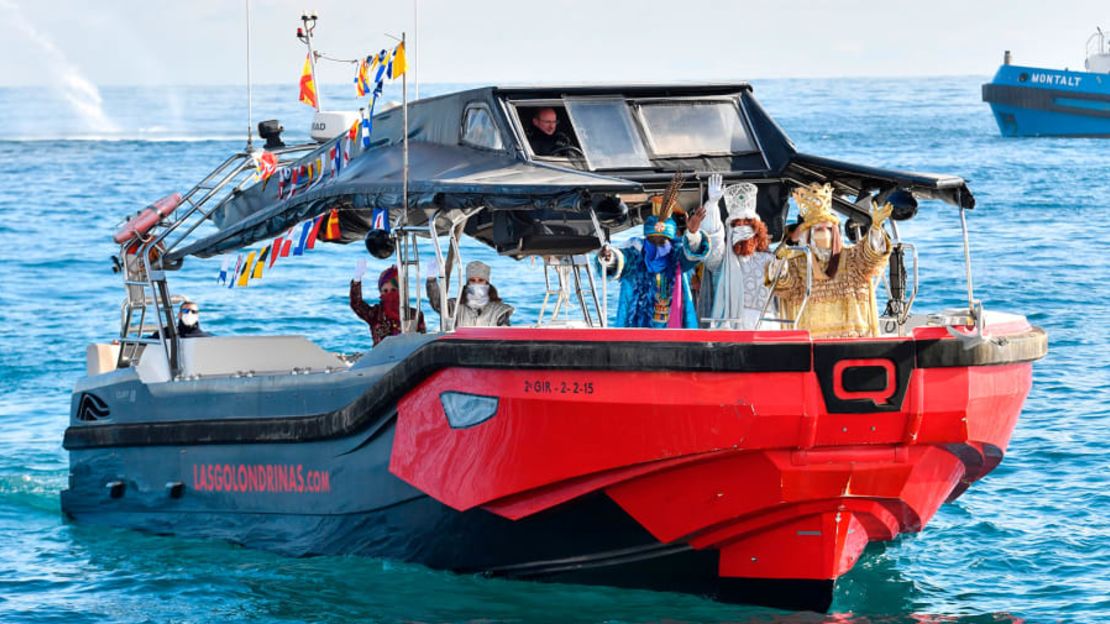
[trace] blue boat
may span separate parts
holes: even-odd
[[[1010,51],[1005,51],[1004,62],[991,82],[982,86],[982,100],[990,104],[1002,135],[1009,137],[1033,136],[1096,137],[1110,138],[1110,48],[1103,32],[1099,29],[1087,42],[1085,71],[1060,70],[1016,65],[1011,64]]]

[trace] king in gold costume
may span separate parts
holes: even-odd
[[[797,328],[808,330],[814,338],[877,336],[878,332],[878,315],[875,291],[875,279],[886,266],[892,244],[881,226],[893,211],[890,204],[871,206],[872,225],[865,239],[855,246],[842,244],[839,228],[840,219],[832,210],[832,186],[812,184],[794,190],[792,195],[799,208],[803,221],[794,233],[795,239],[808,245],[808,252],[782,247],[776,254],[778,259],[768,266],[767,283],[774,284],[785,318],[797,318]],[[812,264],[812,286],[810,295],[803,308],[807,277],[807,254]]]

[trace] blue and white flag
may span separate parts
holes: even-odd
[[[390,232],[390,224],[388,216],[388,210],[383,208],[375,208],[372,213],[372,229],[384,230],[386,232]]]
[[[300,224],[299,230],[297,235],[295,235],[296,243],[292,250],[292,254],[295,256],[299,256],[303,255],[308,237],[313,225],[313,220],[308,220]]]
[[[217,285],[225,285],[227,282],[228,269],[230,268],[230,257],[225,255],[221,261],[221,265],[217,279]]]

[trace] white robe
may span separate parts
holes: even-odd
[[[755,252],[748,256],[739,256],[732,251],[732,228],[720,227],[710,233],[711,249],[705,263],[706,269],[712,272],[714,296],[709,318],[714,319],[709,322],[710,328],[741,329],[751,330],[755,328],[770,290],[764,283],[765,268],[775,257],[769,252]],[[777,302],[773,299],[767,309],[766,316],[777,317]],[[776,322],[764,321],[759,329],[779,329],[780,325]]]

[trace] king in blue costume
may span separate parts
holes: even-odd
[[[709,239],[698,229],[705,210],[699,210],[698,214],[688,218],[688,233],[679,237],[674,219],[651,216],[644,223],[644,238],[635,238],[621,248],[604,248],[598,258],[608,274],[621,282],[621,286],[617,316],[613,325],[617,327],[672,328],[698,328],[698,319],[690,288],[690,274],[709,252]]]

